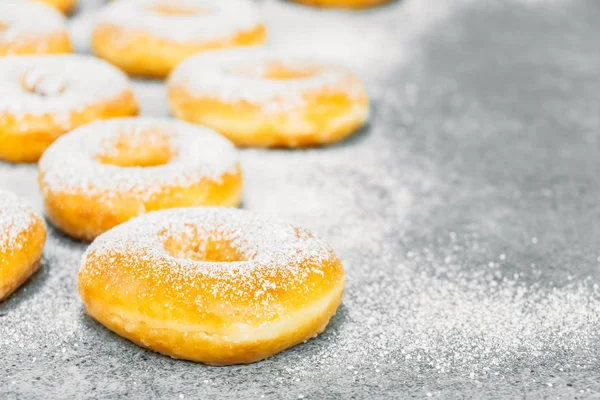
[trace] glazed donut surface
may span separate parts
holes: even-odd
[[[137,115],[138,106],[126,76],[116,68],[105,62],[89,56],[72,55],[60,56],[24,56],[0,58],[0,159],[15,162],[35,162],[52,142],[60,136],[76,127],[97,119],[103,119],[122,116]]]
[[[274,147],[301,147],[325,144],[341,140],[359,129],[367,121],[369,110],[368,97],[364,86],[358,78],[343,68],[300,57],[284,50],[269,48],[223,50],[200,54],[187,59],[174,70],[168,81],[169,104],[173,115],[183,120],[208,126],[223,134],[239,146]]]
[[[93,31],[92,47],[95,54],[111,62],[130,74],[162,78],[166,76],[178,63],[189,56],[203,51],[235,46],[243,46],[260,44],[264,42],[266,35],[265,28],[253,3],[247,0],[174,0],[120,0],[107,6],[102,13]]]
[[[151,211],[167,208],[207,205],[222,206],[238,206],[241,200],[242,176],[235,148],[229,141],[209,129],[169,119],[130,118],[91,123],[79,128],[60,138],[46,152],[39,163],[39,182],[43,196],[46,215],[53,224],[70,236],[89,241],[109,229],[135,216]]]
[[[8,55],[37,54],[51,54],[72,53],[72,46],[66,26],[66,21],[62,15],[50,7],[42,4],[19,0],[1,0],[0,5],[0,57]]]
[[[29,206],[25,205],[23,199],[10,192],[0,190],[0,301],[4,300],[32,275],[36,272],[40,265],[44,245],[46,237],[46,229],[42,219],[37,215],[33,211]]]
[[[172,357],[219,365],[249,363],[263,359],[315,336],[323,330],[341,302],[344,285],[344,272],[340,261],[331,248],[308,231],[282,222],[265,220],[253,213],[237,209],[199,207],[158,211],[134,219],[111,230],[96,239],[83,256],[79,277],[79,292],[88,314],[110,329],[140,345]]]

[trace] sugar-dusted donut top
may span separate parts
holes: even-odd
[[[98,20],[98,24],[110,24],[129,31],[143,31],[162,38],[178,42],[184,42],[219,40],[226,40],[240,32],[254,29],[262,22],[256,7],[250,0],[120,0],[106,6],[101,13]],[[167,11],[169,10],[184,10],[180,13]]]
[[[188,319],[193,320],[196,315],[209,314],[227,315],[226,324],[273,317],[291,306],[296,309],[312,302],[343,280],[343,271],[340,261],[329,246],[308,231],[284,222],[267,220],[250,211],[218,207],[196,207],[156,211],[131,220],[99,236],[88,249],[82,260],[81,280],[118,292],[127,290],[139,299],[153,304],[152,311],[173,307],[189,311]],[[216,249],[220,250],[225,246],[238,254],[232,259],[207,261],[205,256]],[[168,248],[180,246],[182,251],[175,252]],[[125,287],[122,282],[136,282]]]
[[[142,196],[150,196],[168,186],[185,186],[196,183],[202,179],[210,179],[218,182],[224,173],[235,171],[238,164],[237,152],[231,142],[210,129],[170,119],[138,118],[118,118],[105,121],[98,121],[80,127],[61,137],[49,147],[39,162],[39,168],[43,183],[42,190],[50,190],[56,192],[75,192],[90,195],[100,194],[108,198],[116,193],[134,191]],[[120,149],[124,147],[128,148],[130,153],[155,148],[168,154],[160,165],[150,166],[122,166],[104,163],[102,159],[118,157]]]
[[[350,97],[364,94],[364,86],[349,70],[295,54],[286,49],[267,47],[229,49],[202,53],[188,58],[176,67],[168,82],[170,87],[181,87],[191,94],[203,97],[211,97],[226,101],[245,101],[251,103],[269,103],[269,102],[294,104],[302,101],[303,94],[312,91],[334,89],[343,91]],[[268,71],[274,65],[293,71],[296,76],[289,77],[285,79],[273,79],[268,77]]]
[[[8,252],[20,246],[19,241],[19,237],[33,226],[39,219],[30,207],[19,197],[15,194],[11,192],[0,190],[0,259],[3,253]]]
[[[7,113],[15,117],[21,117],[27,115],[37,115],[52,114],[59,119],[63,112],[67,121],[69,112],[81,110],[91,105],[112,100],[130,89],[129,79],[119,70],[106,62],[90,56],[80,55],[47,55],[45,56],[12,56],[0,58],[0,115]]]
[[[343,269],[339,260],[331,248],[308,231],[280,221],[267,220],[250,211],[218,207],[196,207],[164,210],[149,213],[126,222],[99,236],[83,255],[79,277],[81,286],[96,286],[99,291],[105,290],[108,296],[117,296],[131,302],[134,307],[144,302],[143,312],[159,315],[178,315],[179,322],[192,323],[211,315],[223,324],[258,324],[299,309],[318,299],[343,281]],[[211,258],[209,254],[221,251],[225,247],[238,255],[228,259]]]
[[[51,7],[44,4],[21,0],[0,0],[0,43],[7,43],[22,40],[30,40],[41,36],[59,32],[66,32],[66,20],[63,15]]]
[[[134,219],[102,235],[93,243],[88,252],[107,251],[154,254],[180,268],[204,268],[208,272],[220,273],[219,269],[231,267],[240,268],[251,268],[258,265],[270,265],[274,268],[292,267],[296,264],[310,260],[315,264],[332,257],[332,249],[318,238],[307,231],[284,222],[264,219],[254,212],[232,208],[220,207],[192,207],[163,210],[149,213]],[[169,254],[164,248],[164,240],[167,236],[170,240],[193,241],[202,245],[214,240],[224,241],[237,250],[240,260],[223,262],[219,261],[202,261],[186,258],[184,254]],[[203,252],[198,247],[196,251]]]

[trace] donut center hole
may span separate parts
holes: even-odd
[[[209,11],[198,8],[194,8],[181,4],[166,2],[159,2],[148,7],[149,11],[166,16],[191,16],[205,14]]]
[[[197,228],[192,225],[187,225],[183,232],[175,234],[165,230],[159,233],[165,251],[170,255],[177,258],[195,261],[216,262],[239,262],[248,260],[240,250],[233,245],[231,241],[216,232],[209,234],[199,234]]]
[[[125,168],[130,167],[154,167],[167,164],[177,155],[172,146],[170,136],[161,130],[155,129],[147,129],[137,130],[133,128],[122,132],[114,138],[103,143],[100,151],[96,155],[96,160],[103,164],[112,165]]]
[[[57,96],[65,92],[68,86],[66,81],[63,77],[52,75],[46,75],[33,71],[22,76],[21,83],[23,90],[29,93],[45,97]]]
[[[234,73],[250,77],[272,80],[291,80],[308,78],[313,76],[319,72],[319,68],[315,66],[291,66],[281,62],[271,62],[264,65],[258,66],[243,66],[230,71]]]

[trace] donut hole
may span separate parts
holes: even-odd
[[[164,249],[171,256],[177,258],[195,261],[216,262],[235,262],[246,261],[249,259],[237,247],[233,245],[231,240],[225,237],[222,233],[216,232],[200,234],[195,226],[187,224],[183,232],[176,233],[164,230],[159,233]]]
[[[147,7],[147,10],[151,12],[166,16],[191,16],[203,14],[207,14],[208,10],[187,6],[176,2],[169,2],[165,1],[163,2],[158,2]]]
[[[22,76],[21,81],[21,86],[25,92],[45,97],[57,96],[62,94],[66,91],[68,86],[66,80],[62,76],[44,74],[37,71],[32,71]]]
[[[96,154],[95,159],[103,164],[127,168],[130,167],[154,167],[168,164],[177,154],[171,143],[171,136],[162,130],[156,129],[132,130],[125,130],[110,140],[105,141],[101,146],[101,150]]]
[[[261,65],[253,65],[242,66],[231,70],[228,72],[249,77],[271,80],[293,80],[309,78],[320,72],[320,68],[315,65],[289,65],[285,63],[276,61]]]

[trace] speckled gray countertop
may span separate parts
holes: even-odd
[[[175,360],[139,348],[85,317],[76,290],[77,263],[86,246],[50,229],[42,270],[0,307],[0,399],[90,398],[169,399],[190,398],[470,398],[580,398],[600,396],[600,300],[600,3],[593,0],[522,0],[490,1],[409,0],[361,13],[321,11],[275,0],[261,1],[273,41],[336,60],[353,68],[366,80],[373,99],[371,126],[340,145],[307,151],[241,151],[246,177],[244,207],[272,216],[287,218],[315,230],[335,248],[346,266],[348,285],[343,303],[324,335],[267,360],[249,366],[211,367]],[[40,209],[35,166],[0,164],[0,188],[15,190]],[[145,115],[167,115],[163,87],[160,82],[134,82]],[[79,51],[86,51],[88,31],[100,1],[88,1],[70,22]]]

